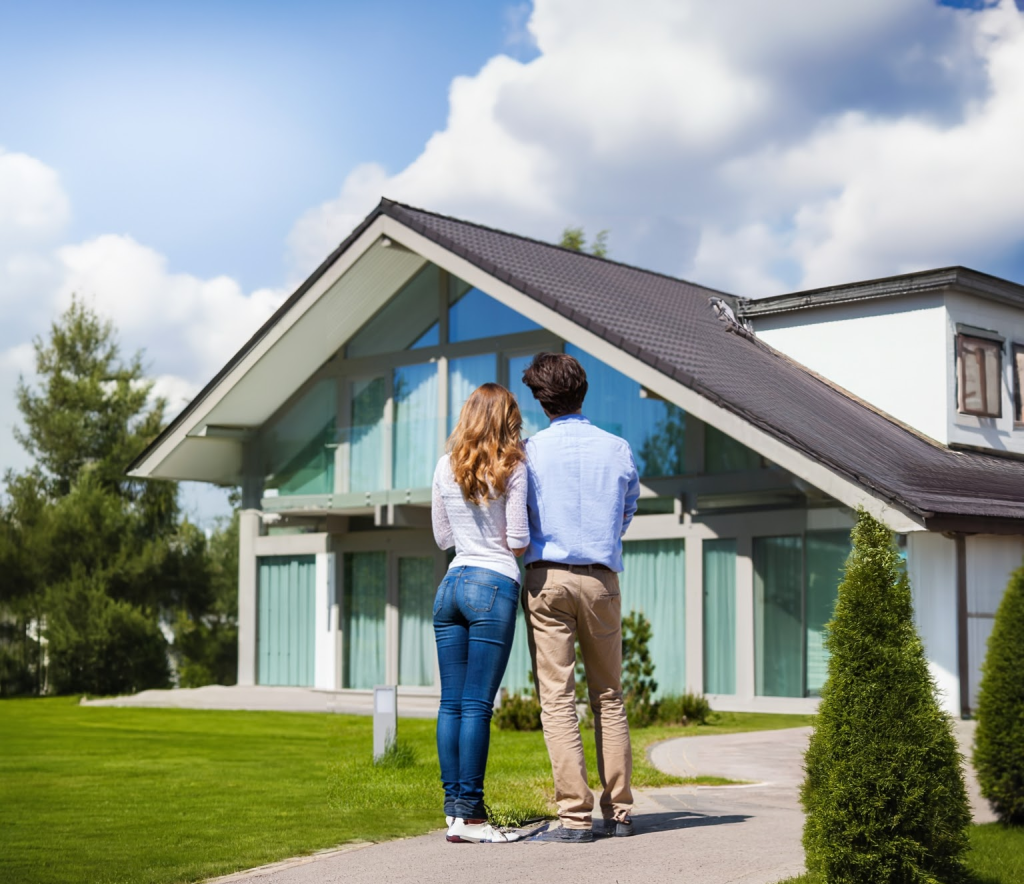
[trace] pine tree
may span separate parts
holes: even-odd
[[[806,777],[801,794],[806,816],[803,838],[808,869],[814,877],[830,884],[901,884],[962,881],[970,815],[961,769],[961,758],[948,716],[940,709],[919,636],[913,624],[909,582],[889,530],[862,511],[853,532],[853,547],[828,633],[829,673],[805,761]]]
[[[1000,821],[1007,825],[1024,826],[1024,567],[1012,574],[998,611],[988,643],[976,714],[978,723],[975,737],[974,760],[982,793],[989,801]]]

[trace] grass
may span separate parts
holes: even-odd
[[[1010,829],[997,824],[971,825],[970,832],[971,849],[968,858],[971,884],[1021,884],[1024,880],[1024,829]],[[808,875],[787,879],[779,884],[818,884],[816,879]]]
[[[354,841],[383,840],[424,833],[444,825],[432,720],[401,719],[398,750],[382,765],[371,763],[372,723],[368,717],[315,714],[80,707],[74,699],[0,700],[0,880],[28,884],[156,884],[198,880]],[[542,734],[493,731],[486,792],[495,820],[507,825],[551,813],[552,784]],[[645,750],[656,741],[677,736],[802,726],[810,717],[720,713],[708,725],[683,728],[658,727],[634,732],[634,785],[643,788],[682,782],[651,767]],[[589,770],[596,772],[592,731],[584,734]]]

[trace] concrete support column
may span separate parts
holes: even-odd
[[[256,542],[260,529],[260,511],[246,508],[240,512],[239,537],[238,612],[238,684],[250,686],[256,684],[257,668],[257,606],[258,602]]]
[[[749,535],[737,537],[736,548],[736,696],[740,698],[752,698],[755,694],[755,680],[754,571],[752,557],[752,539]]]

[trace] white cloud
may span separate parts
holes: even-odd
[[[537,0],[527,26],[540,55],[528,63],[495,56],[475,75],[452,83],[448,121],[410,165],[392,174],[373,164],[352,171],[336,197],[305,214],[293,228],[289,242],[297,267],[310,271],[383,196],[553,240],[567,223],[611,229],[612,255],[750,295],[952,263],[984,262],[1019,245],[1024,214],[1019,146],[1024,135],[1024,49],[1020,14],[1010,0],[983,11],[956,10],[915,0],[875,0],[838,6],[809,0],[709,4],[693,0],[641,0],[627,7],[612,0]]]
[[[7,152],[0,148],[0,243],[9,249],[12,242],[18,244],[46,240],[59,233],[70,217],[70,203],[60,184],[57,173],[36,158],[20,153]]]

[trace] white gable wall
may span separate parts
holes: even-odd
[[[897,299],[882,299],[755,317],[752,322],[758,337],[805,366],[908,425],[942,443],[948,443],[949,423],[947,403],[951,394],[947,369],[949,349],[948,323],[942,295],[936,294]]]

